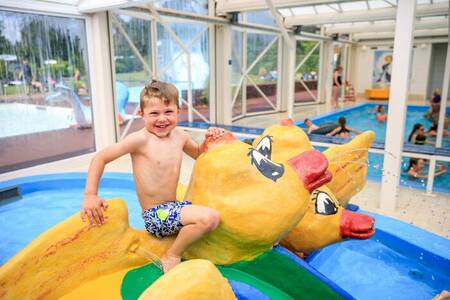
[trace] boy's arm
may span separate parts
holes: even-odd
[[[107,209],[107,202],[103,199],[97,196],[99,180],[104,170],[106,164],[124,155],[125,154],[134,152],[140,141],[138,134],[132,134],[122,141],[116,144],[107,147],[96,154],[93,158],[89,167],[84,196],[83,204],[81,210],[81,216],[83,221],[85,221],[87,216],[91,225],[95,224],[100,225],[104,224],[103,210]]]
[[[218,138],[223,135],[225,131],[223,129],[214,127],[210,127],[206,132],[204,141],[200,144],[196,143],[190,136],[188,133],[184,133],[187,135],[187,139],[183,149],[184,152],[194,159],[196,159],[199,155],[205,151],[205,143],[207,139],[211,139],[214,140]]]

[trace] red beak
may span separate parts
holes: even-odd
[[[327,170],[328,166],[328,161],[326,157],[319,151],[315,150],[311,150],[302,153],[299,155],[289,160],[288,162],[295,170],[307,189],[311,192],[317,188],[331,181],[333,175]]]
[[[371,237],[375,233],[374,224],[374,219],[370,216],[354,212],[348,210],[344,210],[341,217],[340,223],[340,227],[341,237],[345,238],[366,239]]]

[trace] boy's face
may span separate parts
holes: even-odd
[[[159,137],[165,137],[169,135],[172,130],[176,127],[178,119],[179,113],[179,109],[175,104],[171,104],[167,105],[160,101],[156,99],[152,100],[145,107],[143,112],[141,114],[145,122],[145,126],[148,131],[154,134]]]

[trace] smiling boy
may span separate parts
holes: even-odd
[[[153,81],[144,87],[140,95],[140,101],[141,115],[145,124],[144,128],[127,136],[125,139],[98,152],[94,157],[89,168],[81,214],[83,221],[87,218],[91,224],[101,225],[105,223],[103,212],[107,207],[107,202],[97,196],[99,181],[106,164],[126,154],[131,154],[132,165],[136,191],[142,210],[142,215],[147,231],[159,238],[179,233],[174,242],[160,260],[166,273],[179,263],[183,252],[194,242],[217,227],[220,221],[219,214],[211,208],[195,205],[188,201],[176,202],[176,190],[179,178],[183,152],[195,159],[204,151],[204,142],[200,145],[193,141],[189,134],[176,126],[179,114],[178,99],[178,91],[174,85],[158,81]],[[214,139],[224,134],[224,130],[216,128],[209,128],[205,136]]]

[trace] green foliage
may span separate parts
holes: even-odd
[[[318,73],[319,65],[320,52],[319,48],[316,48],[312,55],[308,58],[302,66],[296,73],[308,73],[313,71]],[[296,52],[296,64],[297,66],[318,42],[312,41],[299,41],[297,45]]]
[[[85,50],[81,39],[84,37],[69,25],[64,24],[64,22],[72,23],[81,22],[83,21],[68,19],[61,23],[61,18],[49,16],[39,16],[21,13],[11,13],[7,15],[1,15],[7,18],[13,18],[19,26],[13,29],[20,32],[20,38],[13,43],[4,36],[4,24],[0,22],[0,54],[11,54],[17,56],[17,61],[12,62],[19,68],[22,63],[23,59],[27,59],[32,70],[34,77],[38,80],[46,79],[49,75],[54,79],[73,76],[76,69],[80,70],[81,75],[85,75],[87,70],[84,58],[85,54]],[[12,79],[11,68],[7,72],[5,63],[0,63],[0,73],[3,78]],[[57,62],[55,64],[48,64],[49,59]]]

